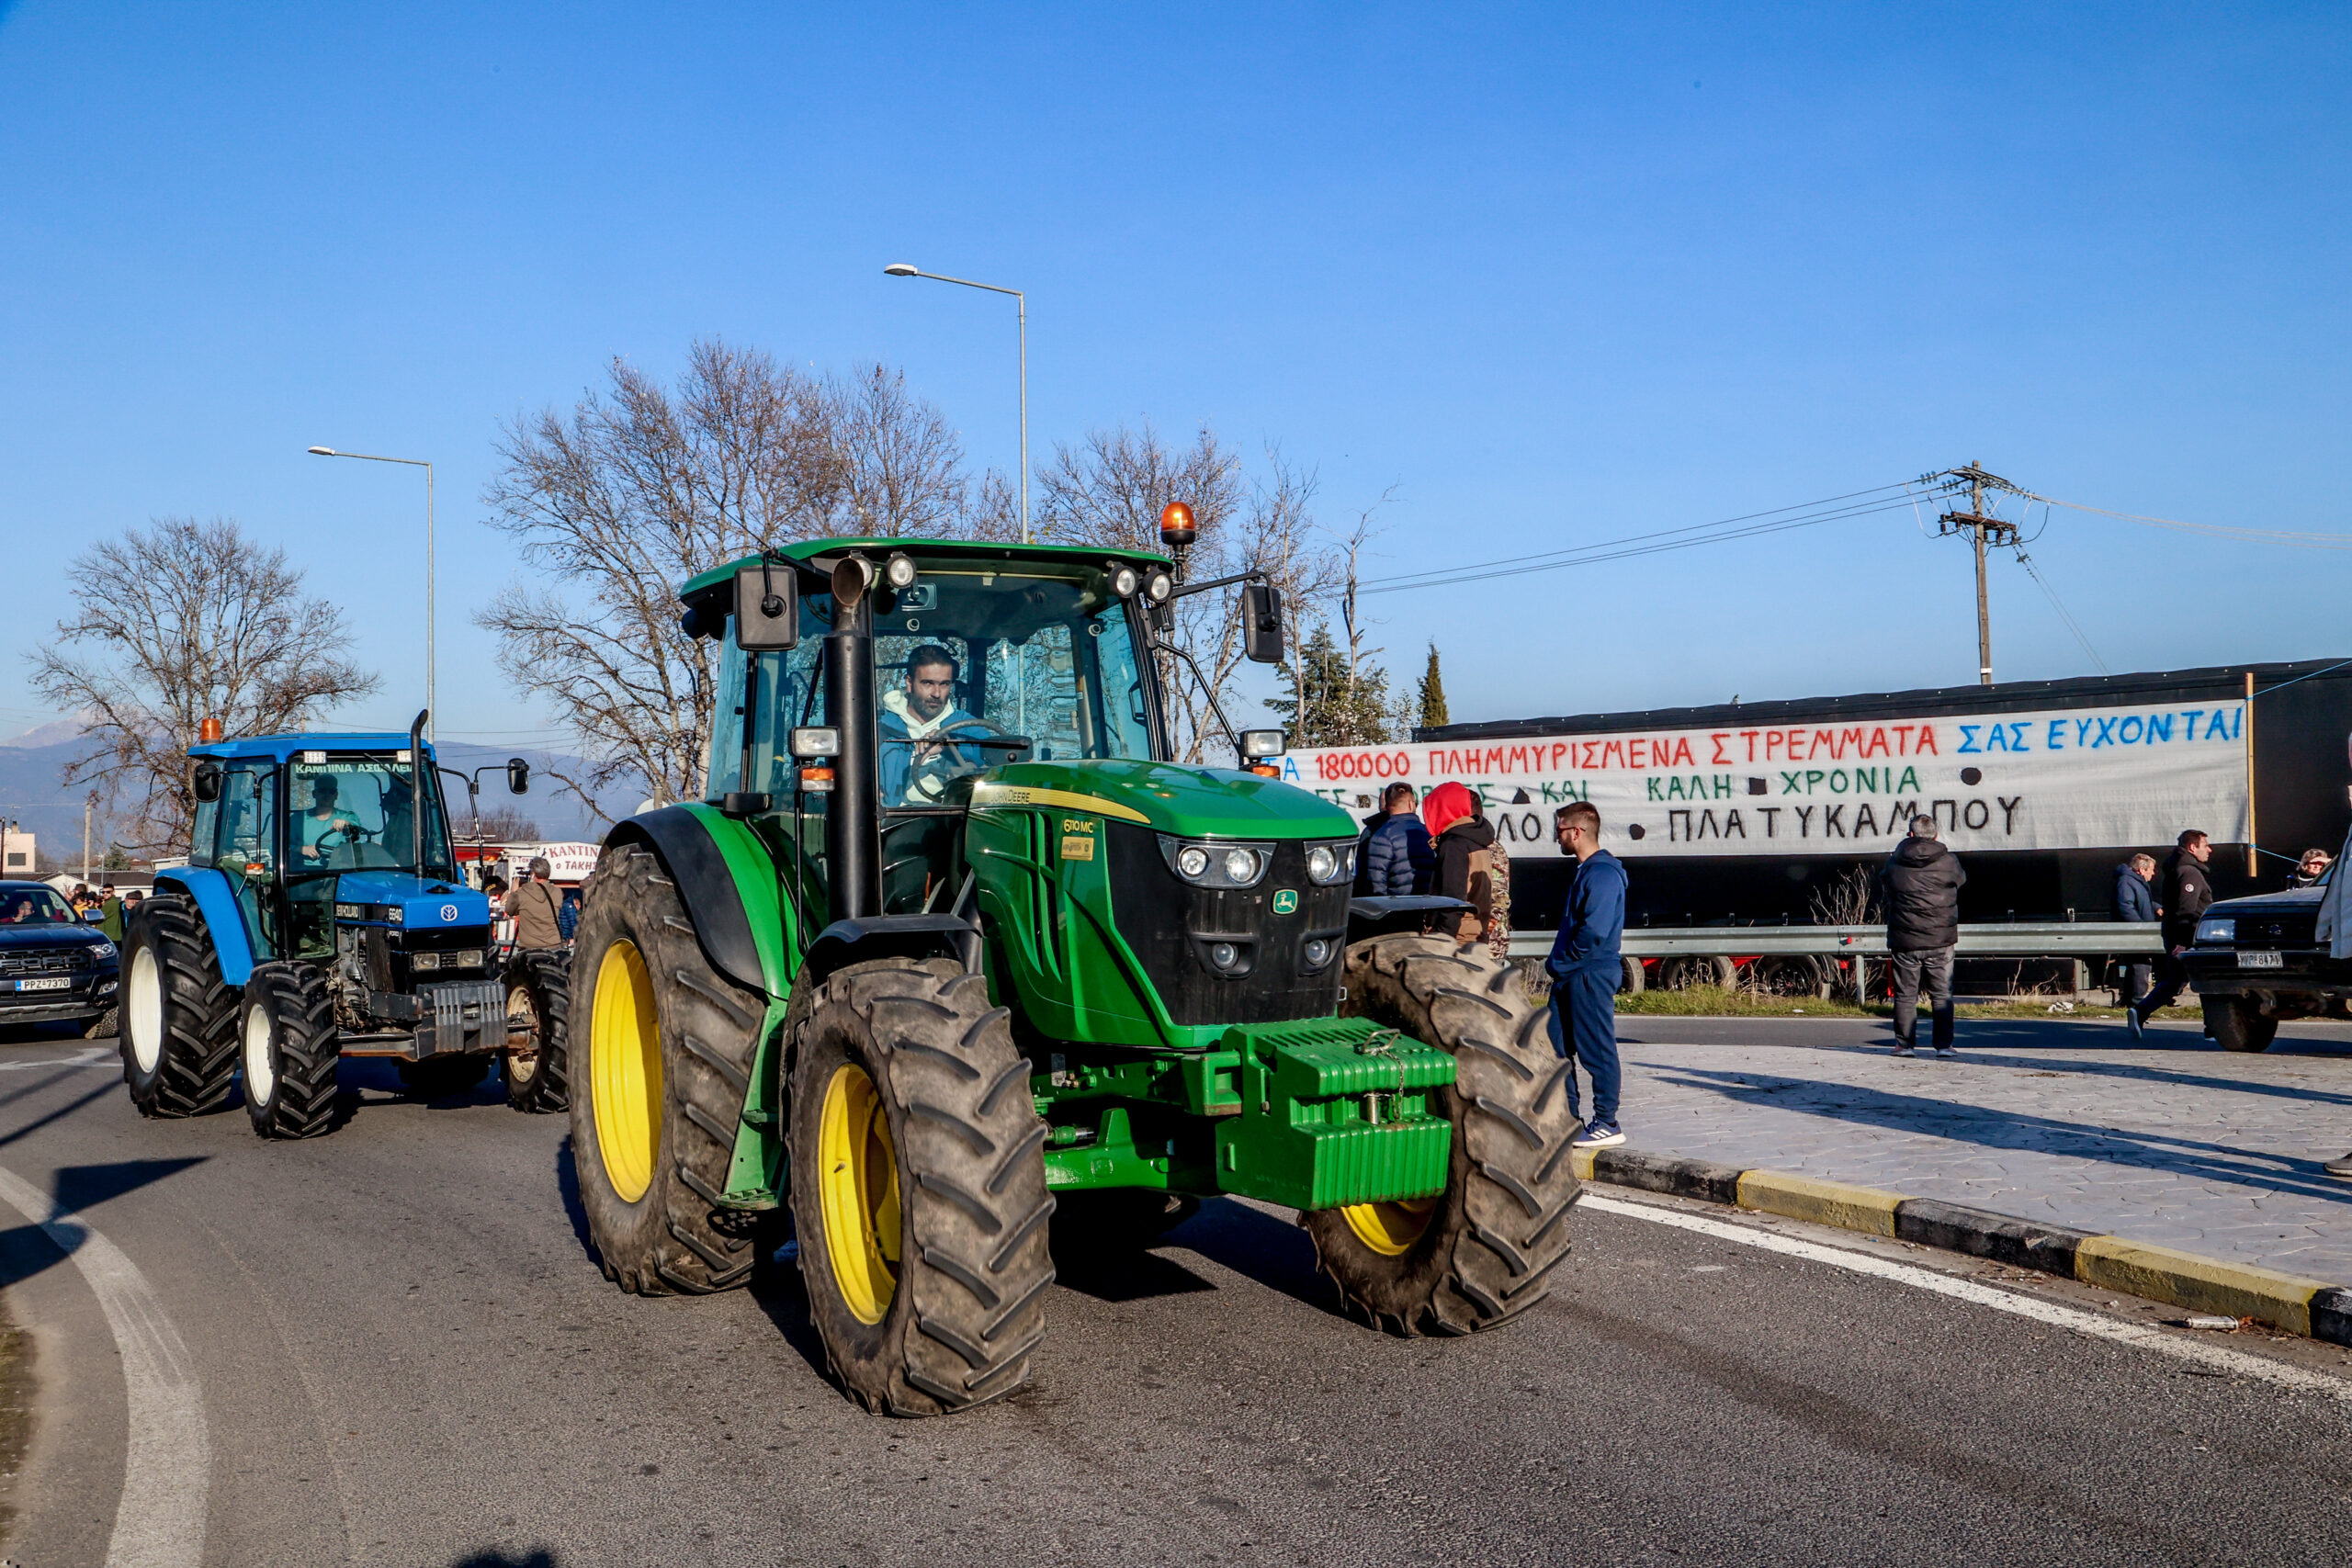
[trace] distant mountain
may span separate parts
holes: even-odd
[[[47,722],[13,738],[0,739],[0,749],[35,749],[74,741],[78,738],[82,724],[80,719],[69,716]]]
[[[84,752],[88,743],[75,738],[76,721],[62,719],[0,744],[0,815],[37,836],[42,854],[62,861],[78,861],[83,847],[85,786],[67,786],[60,781],[63,767]],[[467,773],[482,767],[481,804],[486,813],[509,806],[534,820],[548,840],[601,839],[602,831],[582,803],[548,776],[549,767],[574,773],[583,767],[578,757],[529,748],[497,748],[453,741],[437,748],[442,766]],[[508,795],[501,768],[509,756],[523,756],[535,770],[529,793],[520,797]],[[453,818],[462,818],[468,811],[465,789],[446,778]],[[616,787],[609,795],[616,809],[625,812],[635,806],[643,792]],[[93,818],[93,854],[104,852],[103,817]],[[64,738],[40,739],[62,728]]]

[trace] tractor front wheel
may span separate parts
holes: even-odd
[[[560,1020],[578,1050],[566,1045],[573,1160],[590,1235],[605,1275],[631,1292],[705,1294],[743,1284],[752,1277],[766,1216],[722,1206],[766,998],[721,974],[704,954],[679,892],[656,855],[640,845],[626,844],[606,850],[576,932],[568,1009]]]
[[[1398,1335],[1463,1334],[1490,1327],[1521,1313],[1546,1295],[1551,1274],[1570,1250],[1566,1216],[1580,1194],[1568,1153],[1578,1123],[1568,1109],[1565,1077],[1573,1064],[1560,1060],[1550,1041],[1544,1010],[1531,1001],[1517,970],[1442,940],[1392,934],[1355,944],[1347,953],[1345,1012],[1373,1020],[1453,1055],[1458,1078],[1437,1097],[1453,1129],[1447,1189],[1430,1198],[1309,1212],[1301,1220],[1350,1313]]]
[[[1031,1064],[1014,1048],[1006,1009],[989,1007],[985,980],[944,961],[883,960],[850,966],[827,978],[795,1034],[788,1133],[795,1235],[812,1317],[835,1377],[870,1411],[910,1416],[943,1414],[998,1398],[1021,1384],[1046,1328],[1042,1296],[1054,1278],[1047,1233],[1056,1201],[1046,1193],[1042,1149],[1046,1132],[1029,1092]]]
[[[243,989],[239,1031],[245,1105],[254,1132],[265,1138],[299,1139],[328,1132],[337,1089],[338,1039],[331,1001],[322,976],[314,965],[299,963],[271,963],[256,966]]]
[[[534,953],[518,959],[506,979],[509,1037],[523,1034],[529,1043],[510,1046],[501,1053],[501,1074],[509,1105],[516,1111],[535,1113],[562,1111],[568,1108],[568,1049],[569,988],[568,956],[560,952]]]
[[[135,1107],[146,1117],[173,1118],[195,1115],[224,1104],[232,1091],[237,1063],[237,992],[221,979],[217,952],[199,910],[182,894],[159,894],[143,901],[130,918],[122,953],[123,1022],[118,1040],[127,1087]]]

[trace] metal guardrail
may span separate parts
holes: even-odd
[[[1818,926],[1627,928],[1621,950],[1628,957],[1783,955],[1797,954],[1884,956],[1888,951],[1884,926]],[[1985,958],[2086,957],[2154,955],[2163,951],[2159,926],[2153,923],[2083,922],[1987,922],[1959,927],[1958,957]],[[1550,953],[1554,939],[1549,933],[1514,932],[1509,948],[1512,957],[1542,958]]]

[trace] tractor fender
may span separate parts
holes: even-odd
[[[732,870],[706,826],[694,812],[675,805],[628,819],[616,827],[604,841],[606,851],[630,843],[644,843],[662,861],[692,920],[698,942],[713,965],[739,984],[765,994],[768,990],[758,947]]]
[[[831,973],[850,964],[888,957],[927,958],[940,956],[954,958],[969,973],[980,972],[981,932],[976,922],[955,915],[935,913],[856,917],[836,920],[822,930],[809,950],[795,987],[819,982]]]
[[[220,977],[227,986],[241,988],[247,984],[255,963],[248,934],[226,875],[214,868],[175,867],[157,874],[157,886],[174,886],[188,895],[209,931],[217,953]]]
[[[1419,933],[1428,929],[1429,922],[1438,917],[1472,911],[1472,906],[1462,900],[1431,894],[1385,897],[1354,897],[1349,900],[1347,941],[1351,944],[1375,935],[1397,932]]]

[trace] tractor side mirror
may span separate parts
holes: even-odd
[[[217,802],[220,797],[222,787],[222,770],[217,760],[202,759],[198,761],[193,773],[192,785],[196,799],[202,803]]]
[[[1281,663],[1284,655],[1282,593],[1270,584],[1250,583],[1242,589],[1242,611],[1245,656],[1251,661],[1264,663]]]
[[[509,793],[520,795],[527,793],[530,776],[530,765],[526,760],[518,757],[510,759],[505,766]]]
[[[780,572],[765,561],[748,564],[738,570],[735,581],[734,613],[735,642],[746,651],[786,650],[796,647],[798,639],[798,602],[794,570],[788,566]]]

